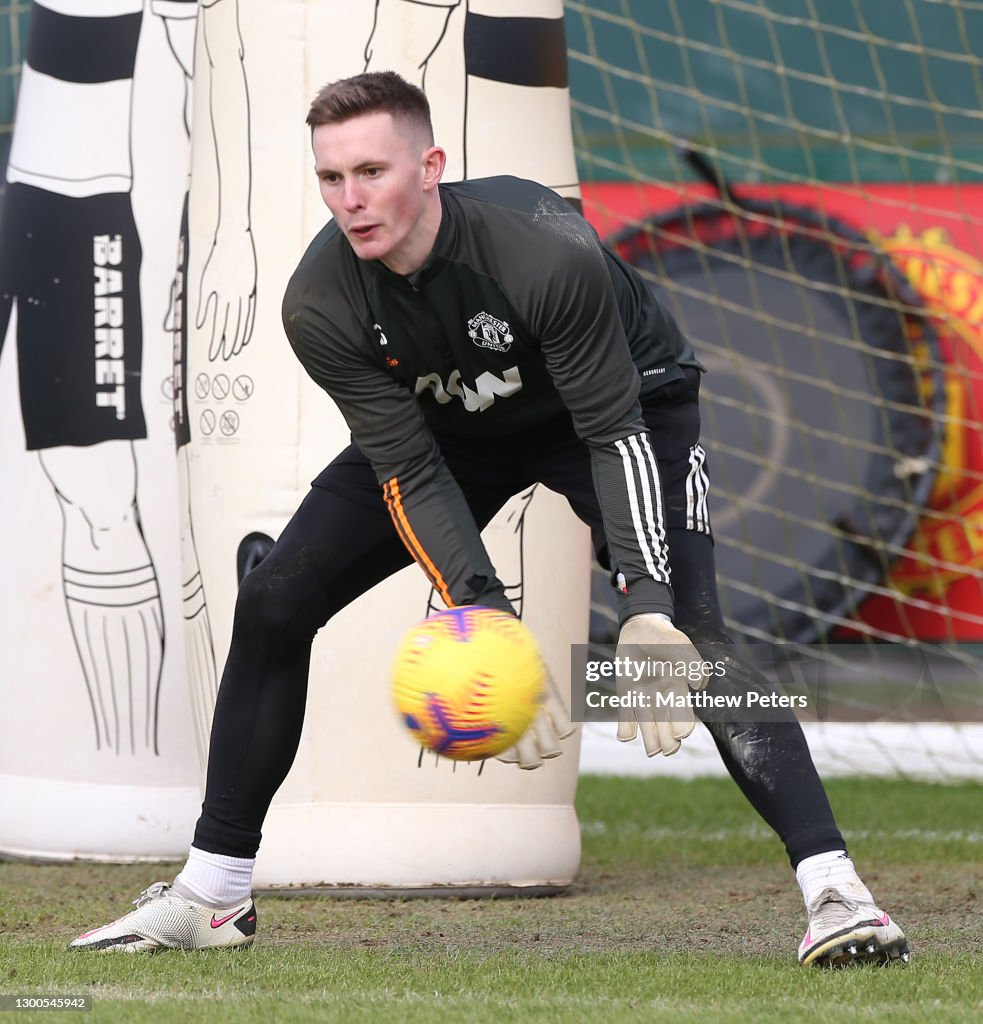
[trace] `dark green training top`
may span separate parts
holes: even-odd
[[[396,275],[380,262],[360,260],[334,221],[315,237],[286,287],[282,316],[289,341],[307,372],[335,401],[376,472],[401,537],[446,601],[509,607],[461,493],[439,454],[441,435],[501,437],[548,422],[568,410],[577,433],[589,447],[612,563],[626,577],[630,613],[672,610],[660,489],[639,403],[639,393],[683,376],[681,366],[699,366],[689,342],[637,273],[601,245],[592,227],[564,199],[535,182],[500,176],[439,186],[442,216],[433,251],[422,268],[409,276]]]

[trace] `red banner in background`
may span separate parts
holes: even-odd
[[[772,198],[828,215],[868,234],[904,272],[932,315],[944,364],[946,399],[943,468],[938,474],[931,498],[904,556],[895,563],[886,582],[898,597],[875,596],[865,601],[859,619],[880,631],[932,641],[983,641],[983,185],[877,185],[862,186],[738,186],[738,194],[763,201]],[[717,197],[711,187],[695,184],[666,187],[628,183],[584,184],[584,211],[603,238],[683,204],[703,202]]]

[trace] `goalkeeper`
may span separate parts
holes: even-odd
[[[123,950],[246,945],[257,930],[250,880],[266,812],[297,751],[304,714],[312,639],[327,619],[378,582],[415,559],[448,605],[479,604],[512,610],[478,533],[511,496],[537,481],[566,496],[576,514],[591,527],[597,553],[620,593],[620,651],[651,661],[701,661],[693,645],[727,643],[717,600],[704,449],[700,446],[700,366],[688,341],[636,273],[603,247],[586,221],[552,191],[529,181],[504,177],[441,185],[446,154],[434,144],[427,97],[393,72],[372,72],[331,84],[320,91],[308,113],[317,180],[333,219],[314,239],[288,285],[283,305],[284,329],[301,364],[338,406],[351,428],[353,443],[323,470],[266,559],[243,580],[212,728],[205,798],[187,863],[172,884],[157,883],[141,895],[136,911],[74,940],[75,949]],[[905,934],[875,903],[853,867],[797,721],[791,713],[770,722],[706,721],[725,765],[752,805],[783,841],[805,899],[809,926],[798,953],[802,964],[907,958]],[[686,700],[680,709],[637,723],[629,710],[619,724],[619,738],[630,741],[640,729],[647,754],[673,754],[695,725]],[[529,769],[557,752],[568,725],[555,698],[521,745],[503,757]],[[730,655],[726,672],[707,689],[739,693],[767,690],[766,682]],[[655,677],[646,686],[687,692],[687,682]]]

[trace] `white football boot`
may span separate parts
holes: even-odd
[[[191,949],[247,947],[254,941],[256,929],[256,908],[251,898],[225,908],[209,907],[177,895],[167,882],[156,882],[133,901],[137,909],[107,925],[82,934],[69,944],[69,949],[108,952],[150,952],[167,949]]]
[[[910,955],[908,942],[902,929],[883,911],[876,906],[865,887],[861,886],[855,891],[845,886],[824,888],[808,908],[808,929],[797,951],[800,965],[841,966],[856,962],[886,963],[895,959],[907,964]]]

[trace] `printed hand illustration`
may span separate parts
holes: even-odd
[[[214,361],[220,358],[227,360],[239,353],[251,338],[255,320],[257,271],[255,243],[249,227],[231,232],[218,231],[202,271],[195,327],[209,335],[209,360]]]

